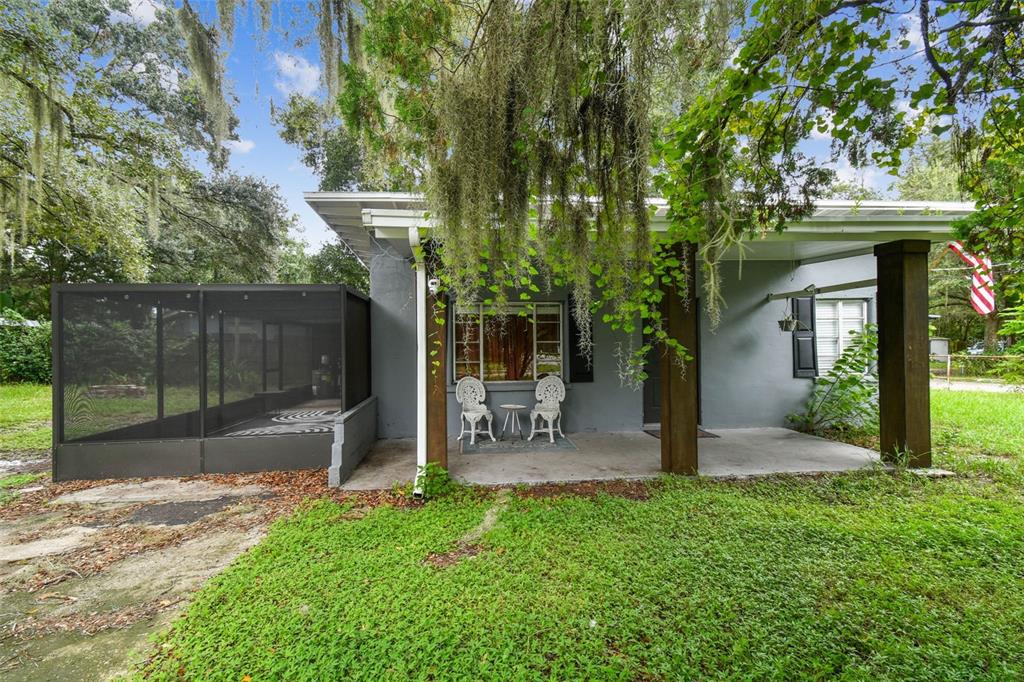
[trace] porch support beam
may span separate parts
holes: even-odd
[[[662,285],[662,320],[669,337],[678,341],[694,356],[689,359],[679,358],[674,350],[665,347],[661,364],[661,467],[664,472],[695,476],[698,472],[698,413],[697,350],[698,309],[695,290],[696,244],[678,244],[673,246],[674,254],[687,269],[687,286],[684,298],[674,285]]]
[[[446,308],[444,295],[430,292],[428,286],[426,327],[427,345],[426,409],[427,413],[427,462],[434,462],[447,469],[448,465],[447,456],[448,435],[447,430],[447,349]]]
[[[428,364],[427,335],[426,331],[427,307],[426,265],[424,261],[417,228],[409,228],[408,237],[415,263],[416,350],[417,365],[416,372],[416,467],[414,489],[413,493],[415,497],[423,497],[422,479],[421,475],[427,462],[427,411],[426,407]]]
[[[878,285],[877,304],[878,330],[880,437],[881,458],[891,463],[904,454],[910,467],[931,467],[928,347],[928,254],[931,242],[924,240],[899,240],[875,246]]]

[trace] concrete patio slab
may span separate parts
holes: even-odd
[[[175,478],[163,478],[141,482],[120,483],[86,489],[63,495],[53,500],[51,504],[132,504],[154,502],[192,502],[212,500],[223,497],[241,497],[259,495],[266,492],[262,487],[253,485],[245,486],[221,485],[199,480],[185,481]]]
[[[699,465],[701,474],[713,477],[740,477],[784,473],[810,473],[847,471],[869,467],[880,462],[878,453],[859,447],[829,440],[783,428],[713,429],[720,439],[703,439],[699,441]]]
[[[98,531],[94,528],[79,526],[63,527],[34,541],[18,543],[13,535],[7,532],[6,528],[0,526],[0,562],[16,562],[65,552],[75,548],[87,542],[88,537]]]
[[[643,432],[609,432],[605,433],[573,433],[568,436],[576,446],[575,450],[567,449],[509,453],[484,452],[461,453],[454,438],[449,444],[449,469],[453,477],[464,482],[483,485],[527,484],[595,480],[655,478],[660,475],[660,439]],[[743,477],[782,473],[809,473],[845,471],[869,467],[879,462],[878,454],[869,450],[808,435],[782,428],[754,428],[750,429],[711,429],[720,438],[703,438],[698,441],[700,475],[712,477]],[[350,490],[386,489],[397,483],[408,483],[415,475],[415,439],[410,439],[380,440],[342,488]]]

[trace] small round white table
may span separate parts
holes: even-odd
[[[518,432],[522,441],[524,437],[519,416],[519,410],[525,410],[527,406],[519,404],[502,404],[498,406],[506,410],[506,416],[502,427],[501,438],[504,441],[506,429],[510,421],[512,422],[511,431],[513,435]]]

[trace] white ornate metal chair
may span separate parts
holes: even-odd
[[[532,440],[537,433],[548,433],[550,443],[554,443],[554,431],[556,427],[559,435],[564,438],[561,428],[561,422],[560,403],[565,399],[566,391],[564,384],[560,378],[553,375],[549,375],[538,382],[535,393],[538,402],[530,413],[531,421],[531,434],[528,440]],[[547,424],[546,428],[537,428],[537,418],[543,419]]]
[[[466,432],[466,424],[469,424],[470,443],[474,445],[478,426],[481,419],[485,419],[487,423],[487,434],[495,441],[492,428],[493,414],[484,403],[486,391],[482,382],[474,377],[467,376],[457,381],[455,393],[457,401],[462,405],[460,424],[461,431],[458,440],[462,439]]]

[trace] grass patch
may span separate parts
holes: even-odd
[[[44,472],[35,472],[33,473],[24,473],[8,475],[0,478],[0,507],[1,507],[17,499],[18,495],[17,489],[31,484],[45,478],[48,474]]]
[[[48,451],[51,445],[51,389],[49,385],[31,384],[0,384],[0,453],[38,454],[43,451]]]
[[[1018,458],[1024,454],[1024,393],[994,393],[936,390],[931,393],[933,429],[937,450],[954,450],[959,454],[976,454],[1001,457]]]
[[[360,516],[333,502],[319,500],[274,526],[267,538],[206,586],[166,636],[159,653],[139,674],[154,679],[328,679],[845,679],[864,680],[1009,679],[1024,676],[1024,533],[1024,507],[1020,485],[1024,395],[935,393],[933,399],[937,465],[957,469],[958,478],[933,480],[906,473],[865,472],[814,478],[781,477],[740,483],[666,478],[635,500],[600,493],[591,498],[512,496],[498,514],[494,527],[473,540],[472,551],[459,551],[465,538],[493,509],[495,499],[465,494],[439,498],[418,509],[378,508]]]
[[[8,490],[23,487],[40,480],[48,475],[44,472],[34,472],[32,473],[21,473],[0,477],[0,490]]]
[[[0,428],[16,427],[28,423],[49,422],[51,415],[52,401],[50,385],[41,384],[0,384]]]

